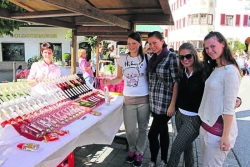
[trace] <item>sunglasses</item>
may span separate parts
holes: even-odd
[[[192,54],[187,54],[185,55],[179,55],[179,59],[182,60],[184,60],[185,57],[186,59],[189,60],[192,58]]]

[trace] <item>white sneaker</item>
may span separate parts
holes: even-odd
[[[150,162],[148,165],[148,167],[156,167],[156,164],[154,162]]]
[[[161,161],[160,164],[157,165],[157,167],[166,167],[168,165],[163,161]]]

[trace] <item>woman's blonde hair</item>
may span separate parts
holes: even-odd
[[[79,49],[78,52],[78,57],[80,58],[83,53],[86,53],[86,50],[84,49]]]

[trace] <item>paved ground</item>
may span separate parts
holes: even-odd
[[[74,151],[75,155],[75,167],[91,167],[89,166],[96,167],[132,167],[133,165],[126,163],[126,159],[128,152],[126,151],[126,147],[125,143],[120,140],[115,139],[111,145],[90,145],[76,148]],[[201,158],[199,139],[198,140],[197,138],[193,144],[195,160],[195,167],[202,167],[202,156]],[[230,152],[225,165],[223,166],[234,167],[240,167],[240,166],[233,152],[231,150]],[[143,160],[143,167],[147,167],[147,165],[150,161],[150,153],[147,141],[147,146],[144,153]],[[170,139],[170,150],[173,141],[174,140],[176,135],[174,125],[173,127],[171,122],[169,123]],[[181,160],[178,167],[183,167],[183,157],[181,157]],[[125,129],[121,128],[121,131],[118,133],[123,133]],[[160,161],[160,154],[159,152],[158,159],[158,164]],[[168,152],[170,155],[170,151]],[[174,119],[171,120],[174,121]]]
[[[239,161],[242,167],[250,167],[250,145],[249,147],[250,135],[249,131],[250,123],[250,102],[249,104],[250,99],[249,94],[250,96],[250,76],[246,77],[244,77],[241,83],[241,88],[239,92],[239,96],[241,97],[243,102],[240,108],[237,109],[236,114],[239,132],[237,140],[234,148],[233,149],[234,153],[236,154]]]

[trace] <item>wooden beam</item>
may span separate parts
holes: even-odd
[[[98,26],[102,25],[106,26],[105,25],[109,26],[112,25],[104,22],[98,21],[100,20],[95,20],[95,19],[84,16],[77,16],[76,15],[75,20],[76,25],[89,25],[87,26],[96,25],[100,25]]]
[[[66,28],[72,29],[76,29],[76,25],[72,23],[68,22],[55,19],[51,18],[38,18],[36,19],[19,19],[19,21],[30,22],[42,24],[53,26],[61,27]]]
[[[145,13],[143,14],[152,13],[162,13],[162,9],[158,8],[149,8],[151,9],[145,8],[110,8],[106,9],[100,8],[100,10],[104,11],[104,12],[116,15],[125,14],[135,14],[142,13],[140,14]],[[171,13],[170,9],[169,11],[168,9],[169,14]]]
[[[109,26],[78,26],[77,28],[77,32],[128,32],[128,30],[127,29],[119,28],[121,27]]]
[[[91,32],[76,32],[76,35],[79,36],[123,36],[127,37],[129,33],[130,32],[93,32],[89,31]]]
[[[100,40],[107,40],[120,41],[127,41],[127,37],[100,37]]]
[[[10,2],[15,4],[20,7],[27,10],[28,11],[33,12],[36,10],[28,6],[21,2],[17,2],[16,0],[9,0]]]
[[[119,17],[123,18],[123,19],[135,22],[146,21],[150,21],[151,19],[151,22],[160,21],[168,21],[168,20],[170,16],[171,15],[157,14],[138,14],[134,15],[120,15]]]
[[[10,17],[16,19],[20,19],[33,18],[37,18],[54,17],[71,16],[78,16],[81,14],[74,13],[64,10],[53,10],[51,11],[45,11],[29,12],[22,12],[24,13],[18,12],[14,13],[10,13]]]
[[[41,1],[46,2],[63,9],[68,10],[72,12],[81,14],[91,18],[95,19],[120,27],[128,29],[130,29],[130,24],[129,22],[122,19],[113,15],[106,13],[90,5],[85,1],[73,0],[38,0]]]
[[[163,13],[166,14],[171,14],[171,12],[169,13],[170,9],[169,11],[170,7],[169,9],[169,4],[167,0],[159,0]]]
[[[12,20],[24,22],[28,22],[42,24],[46,25],[62,27],[67,28],[74,29],[77,27],[72,23],[63,21],[55,19],[49,18],[32,19],[18,19],[10,18],[10,11],[6,9],[0,8],[0,18],[2,18]]]

